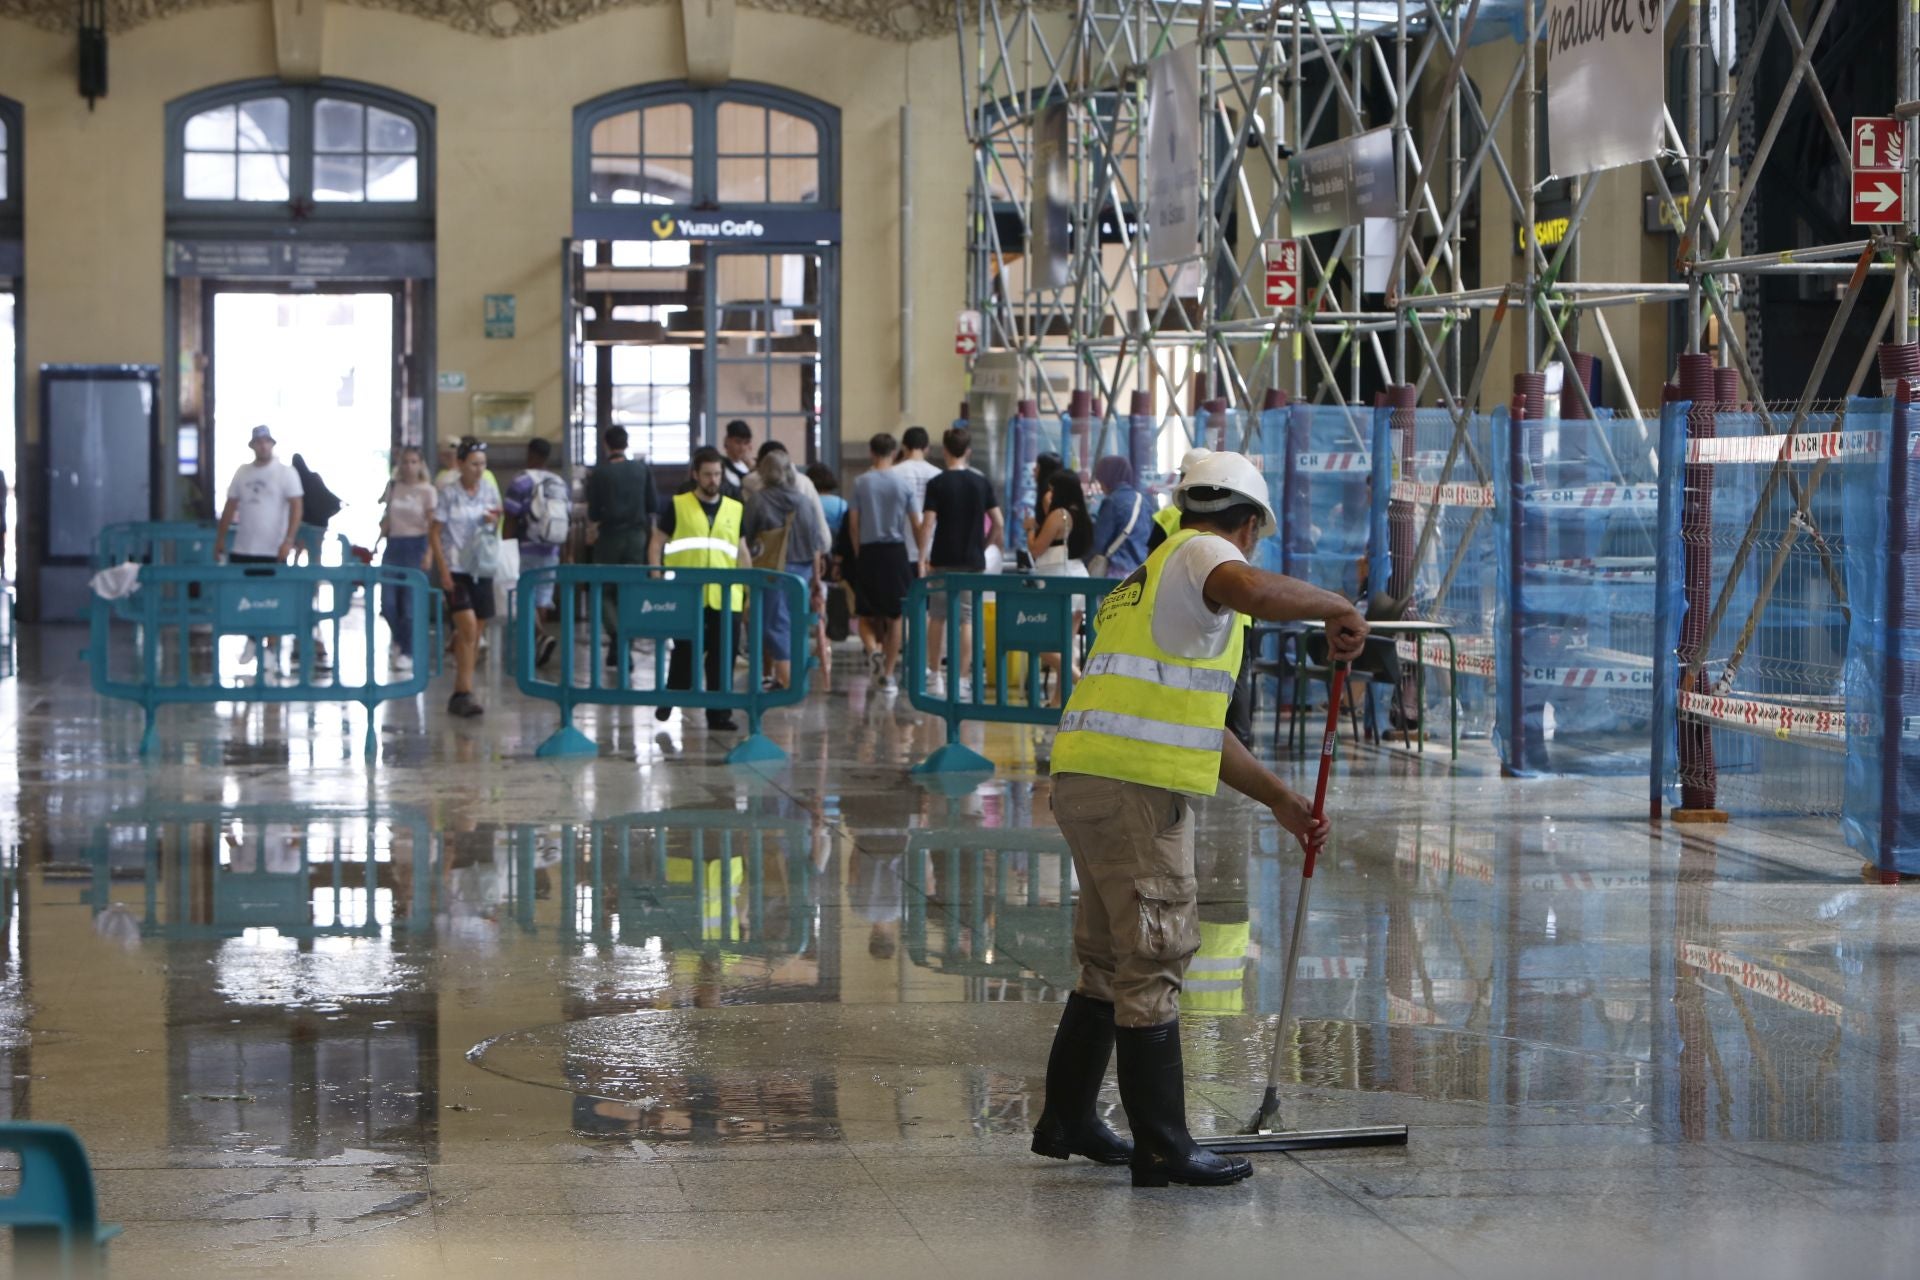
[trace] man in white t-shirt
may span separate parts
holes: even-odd
[[[1328,823],[1224,727],[1243,642],[1241,614],[1269,621],[1325,620],[1328,649],[1335,660],[1351,660],[1363,647],[1368,627],[1350,601],[1309,584],[1251,567],[1247,555],[1278,526],[1265,481],[1248,458],[1217,452],[1186,470],[1176,494],[1182,523],[1167,541],[1101,601],[1093,648],[1062,716],[1051,759],[1051,806],[1079,877],[1073,936],[1081,974],[1061,1020],[1046,1073],[1046,1106],[1035,1129],[1033,1151],[1059,1159],[1079,1154],[1105,1164],[1131,1164],[1134,1186],[1225,1185],[1251,1175],[1249,1162],[1197,1147],[1187,1128],[1179,1031],[1180,995],[1189,962],[1201,945],[1195,874],[1193,799],[1214,796],[1223,782],[1266,808],[1276,823],[1312,852],[1328,837]],[[1120,1097],[1133,1133],[1130,1144],[1109,1129],[1095,1107],[1109,1059],[1117,1053]]]
[[[254,460],[242,465],[232,477],[219,523],[215,546],[217,555],[235,564],[283,563],[294,548],[303,508],[303,485],[293,468],[274,459],[275,440],[269,426],[261,425],[252,429],[250,444]],[[278,665],[278,641],[261,641],[256,650],[270,667]],[[242,662],[253,661],[257,641],[249,640]],[[227,543],[229,528],[234,535],[230,550]]]
[[[931,481],[941,474],[941,469],[927,460],[926,454],[930,445],[930,435],[924,427],[911,426],[902,434],[900,454],[893,467],[897,474],[907,480],[913,491],[918,509],[924,512],[926,492]],[[920,538],[913,539],[916,564],[925,565],[926,549]]]

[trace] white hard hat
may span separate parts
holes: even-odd
[[[1213,451],[1205,447],[1195,447],[1188,450],[1181,462],[1179,470],[1180,474],[1184,475],[1200,462],[1213,455]]]
[[[1175,490],[1175,501],[1182,511],[1204,514],[1224,510],[1240,501],[1258,504],[1262,514],[1259,537],[1270,537],[1277,531],[1277,520],[1269,500],[1268,487],[1260,471],[1244,454],[1223,451],[1208,453],[1183,470],[1182,478]],[[1212,489],[1223,490],[1227,496],[1204,499],[1189,499],[1189,490]]]

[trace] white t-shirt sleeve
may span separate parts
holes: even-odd
[[[281,496],[287,500],[303,499],[304,489],[298,474],[289,466],[279,466],[277,470],[277,478],[280,482]]]
[[[238,500],[243,496],[242,483],[246,476],[251,464],[246,464],[235,471],[229,485],[227,496],[229,500]]]
[[[1187,659],[1215,658],[1227,651],[1238,616],[1232,609],[1213,610],[1206,602],[1204,586],[1211,573],[1224,563],[1246,563],[1246,558],[1235,545],[1223,537],[1204,535],[1190,540],[1170,554],[1163,568],[1152,624],[1154,642],[1161,648]]]

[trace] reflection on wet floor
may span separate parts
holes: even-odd
[[[907,1127],[938,1121],[913,1100],[912,1074],[967,1060],[990,1018],[964,1012],[930,1029],[928,1004],[1034,1004],[1014,1034],[993,1033],[988,1076],[1037,1102],[1049,1009],[1072,986],[1072,860],[1046,817],[1044,786],[1014,780],[962,801],[907,792],[901,826],[839,829],[791,802],[626,813],[585,824],[435,821],[423,809],[173,803],[132,805],[94,823],[85,851],[83,897],[97,938],[162,969],[173,1146],[215,1152],[223,1134],[246,1133],[246,1149],[308,1160],[354,1147],[433,1158],[440,1082],[436,1011],[448,972],[485,956],[508,979],[554,984],[550,1024],[504,1029],[468,1054],[474,1065],[572,1093],[575,1132],[674,1138],[837,1135],[872,1118],[840,1113],[841,1082],[883,1064],[903,1069],[883,1110]],[[1421,822],[1377,825],[1343,846],[1309,923],[1283,1079],[1308,1091],[1357,1091],[1472,1105],[1516,1123],[1547,1116],[1640,1126],[1684,1140],[1868,1140],[1905,1131],[1917,1104],[1887,1082],[1920,1057],[1901,948],[1883,942],[1910,914],[1870,888],[1834,889],[1815,918],[1787,928],[1773,911],[1728,910],[1711,840],[1685,840],[1672,866],[1660,841],[1641,836],[1641,865],[1595,855],[1587,833],[1546,824],[1490,829]],[[1203,938],[1187,1000],[1194,1086],[1230,1115],[1264,1062],[1295,865],[1270,832],[1235,814],[1208,825],[1200,859]],[[0,994],[0,1027],[27,1041],[26,995],[17,977]],[[972,1111],[972,1133],[1018,1132],[1025,1106]],[[54,901],[74,868],[58,865],[43,886]],[[751,1016],[702,1016],[738,1006],[772,1006]],[[781,1088],[768,1083],[774,1062],[794,1073]]]
[[[1138,1197],[1092,1166],[1048,1166],[1025,1155],[1057,1003],[1072,984],[1072,872],[1024,729],[969,739],[1003,763],[1000,778],[953,796],[910,784],[904,771],[942,732],[861,685],[768,720],[793,762],[769,773],[728,770],[699,726],[611,716],[595,726],[608,754],[564,769],[530,759],[547,713],[492,690],[487,726],[450,725],[414,706],[385,709],[380,763],[360,760],[358,712],[214,709],[183,722],[153,767],[134,763],[138,733],[71,689],[19,708],[17,683],[0,690],[21,723],[0,786],[0,1098],[11,1116],[75,1124],[95,1152],[108,1217],[131,1223],[117,1274],[359,1273],[371,1246],[393,1274],[601,1273],[637,1252],[699,1266],[690,1227],[772,1242],[822,1264],[880,1230],[856,1270],[1073,1271],[1120,1245],[1072,1223],[1137,1223],[1120,1266],[1180,1241],[1271,1269],[1233,1216],[1344,1245],[1336,1260],[1438,1274],[1509,1247],[1522,1259],[1602,1221],[1651,1248],[1714,1221],[1739,1238],[1794,1223],[1804,1240],[1858,1242],[1860,1221],[1899,1222],[1920,1183],[1920,909],[1904,890],[1869,886],[1818,831],[1649,829],[1632,786],[1503,782],[1471,754],[1461,768],[1356,750],[1335,777],[1336,844],[1320,865],[1282,1066],[1289,1124],[1411,1123],[1405,1152],[1307,1155],[1264,1163],[1244,1199]],[[1196,847],[1203,938],[1185,1005],[1190,1111],[1199,1130],[1243,1121],[1266,1070],[1299,860],[1249,805],[1203,805]]]

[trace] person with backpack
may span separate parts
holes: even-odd
[[[296,563],[302,549],[307,552],[309,564],[318,566],[322,560],[328,523],[342,509],[343,503],[328,487],[320,475],[309,467],[301,453],[294,453],[292,466],[301,483],[303,496],[301,521],[304,542],[310,542],[310,546],[295,549]],[[321,631],[318,627],[314,637],[314,663],[317,671],[331,668],[331,659]]]
[[[827,527],[819,498],[801,484],[802,478],[783,447],[762,451],[755,472],[761,482],[750,494],[745,505],[742,536],[756,552],[755,566],[783,571],[805,584],[811,601],[831,545],[822,537]],[[792,620],[784,593],[772,592],[765,595],[766,607],[762,612],[763,642],[772,687],[785,689],[792,681]]]
[[[548,469],[552,454],[552,444],[542,437],[529,441],[526,467],[509,485],[503,497],[505,511],[513,524],[509,530],[518,540],[522,572],[558,565],[569,531],[571,497],[565,479]],[[545,666],[558,644],[553,625],[557,622],[554,582],[550,579],[541,581],[533,596],[540,623],[535,665]]]

